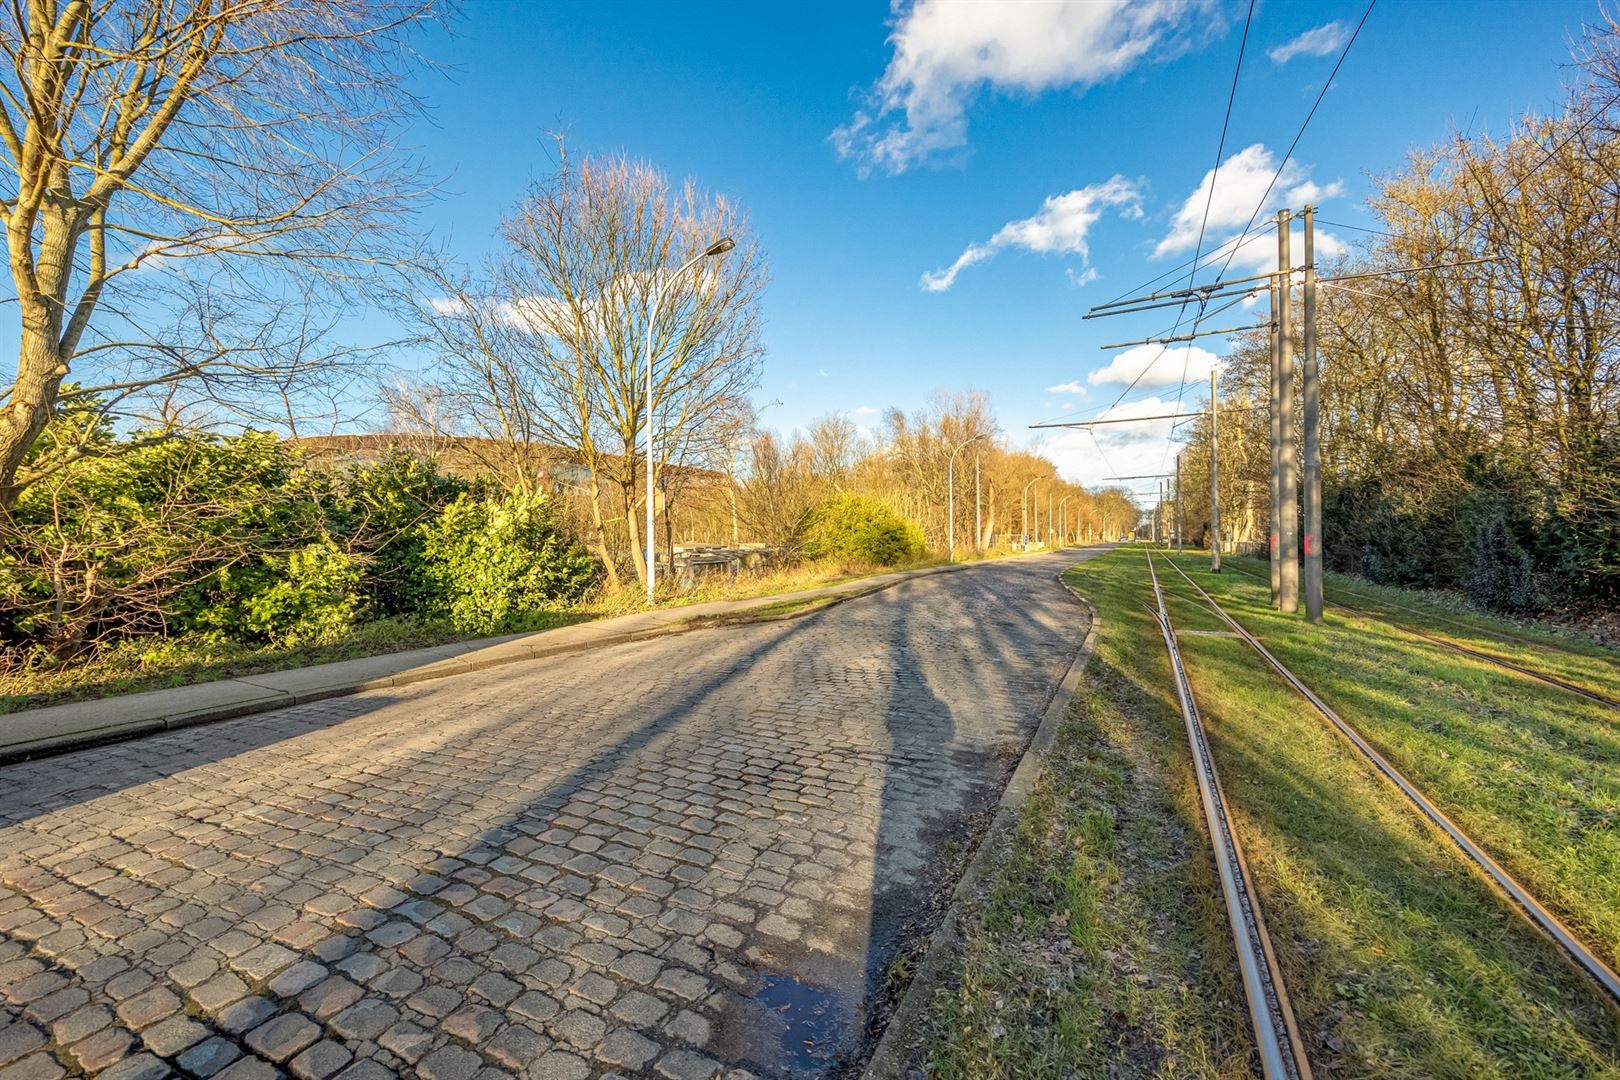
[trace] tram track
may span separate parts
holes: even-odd
[[[1268,1080],[1310,1080],[1312,1074],[1242,850],[1227,810],[1227,803],[1166,605],[1151,553],[1146,552],[1157,610],[1150,608],[1165,642],[1184,722],[1226,912],[1231,927],[1243,987],[1263,1076]]]
[[[1211,612],[1266,660],[1269,665],[1334,726],[1337,731],[1429,822],[1445,834],[1466,857],[1485,873],[1521,916],[1558,946],[1563,955],[1605,994],[1610,1003],[1620,1007],[1620,976],[1530,892],[1360,734],[1230,614],[1182,568],[1166,556],[1167,563],[1193,588]],[[1162,598],[1154,572],[1155,592]],[[1161,631],[1167,624],[1167,617],[1161,621]],[[1178,656],[1174,665],[1180,670]]]

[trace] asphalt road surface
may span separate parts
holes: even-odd
[[[0,1080],[43,1080],[74,1073],[114,1078],[420,1075],[435,1080],[512,1075],[542,1078],[834,1076],[860,1058],[882,1020],[885,970],[905,941],[925,930],[1084,636],[1086,614],[1054,579],[1073,552],[991,563],[919,579],[794,620],[690,633],[333,700],[0,768]]]

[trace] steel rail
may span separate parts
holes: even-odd
[[[1275,657],[1258,639],[1232,617],[1190,576],[1171,559],[1169,564],[1197,591],[1212,612],[1251,646],[1340,732],[1348,741],[1434,825],[1444,832],[1470,860],[1480,867],[1514,903],[1519,913],[1560,947],[1566,957],[1595,982],[1615,1004],[1620,1005],[1620,976],[1593,952],[1581,940],[1447,816],[1356,730]]]
[[[1244,992],[1265,1080],[1311,1080],[1311,1071],[1236,833],[1228,816],[1218,774],[1177,643],[1150,552],[1146,552],[1157,610],[1152,612],[1164,639],[1187,732],[1203,809],[1209,829],[1221,889],[1233,935]]]
[[[1326,600],[1325,604],[1360,616],[1384,623],[1410,635],[1542,682],[1609,708],[1620,709],[1620,701],[1538,670],[1521,665],[1484,651],[1478,650],[1449,639],[1431,634],[1385,616],[1338,601]],[[1234,566],[1239,572],[1258,580],[1258,576],[1243,568]],[[1415,614],[1427,614],[1406,607]],[[1530,642],[1521,641],[1524,645],[1534,645]]]

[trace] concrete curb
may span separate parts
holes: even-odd
[[[961,949],[960,917],[965,903],[1001,860],[1009,837],[1034,788],[1094,648],[1100,617],[1093,605],[1065,582],[1061,570],[1056,579],[1090,615],[1090,625],[1081,645],[1047,707],[1030,744],[1008,782],[993,819],[955,889],[949,905],[905,993],[892,1015],[862,1075],[862,1080],[900,1080],[911,1053],[922,1032],[920,1022],[928,1006],[931,993]]]
[[[1003,562],[998,558],[923,568],[835,585],[759,597],[636,613],[533,633],[481,639],[140,693],[45,707],[0,716],[0,766],[180,728],[241,717],[364,691],[404,686],[509,664],[746,622],[724,618],[796,599],[831,598],[804,611],[763,617],[764,622],[804,616],[917,579]],[[649,616],[668,618],[615,634],[610,627],[617,621],[646,623]],[[574,630],[578,640],[557,640]]]

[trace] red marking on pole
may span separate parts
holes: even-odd
[[[1316,537],[1307,533],[1304,537],[1304,552],[1308,555],[1313,555],[1317,554],[1317,544]]]
[[[1278,547],[1278,535],[1272,532],[1269,536],[1269,550],[1274,556]]]

